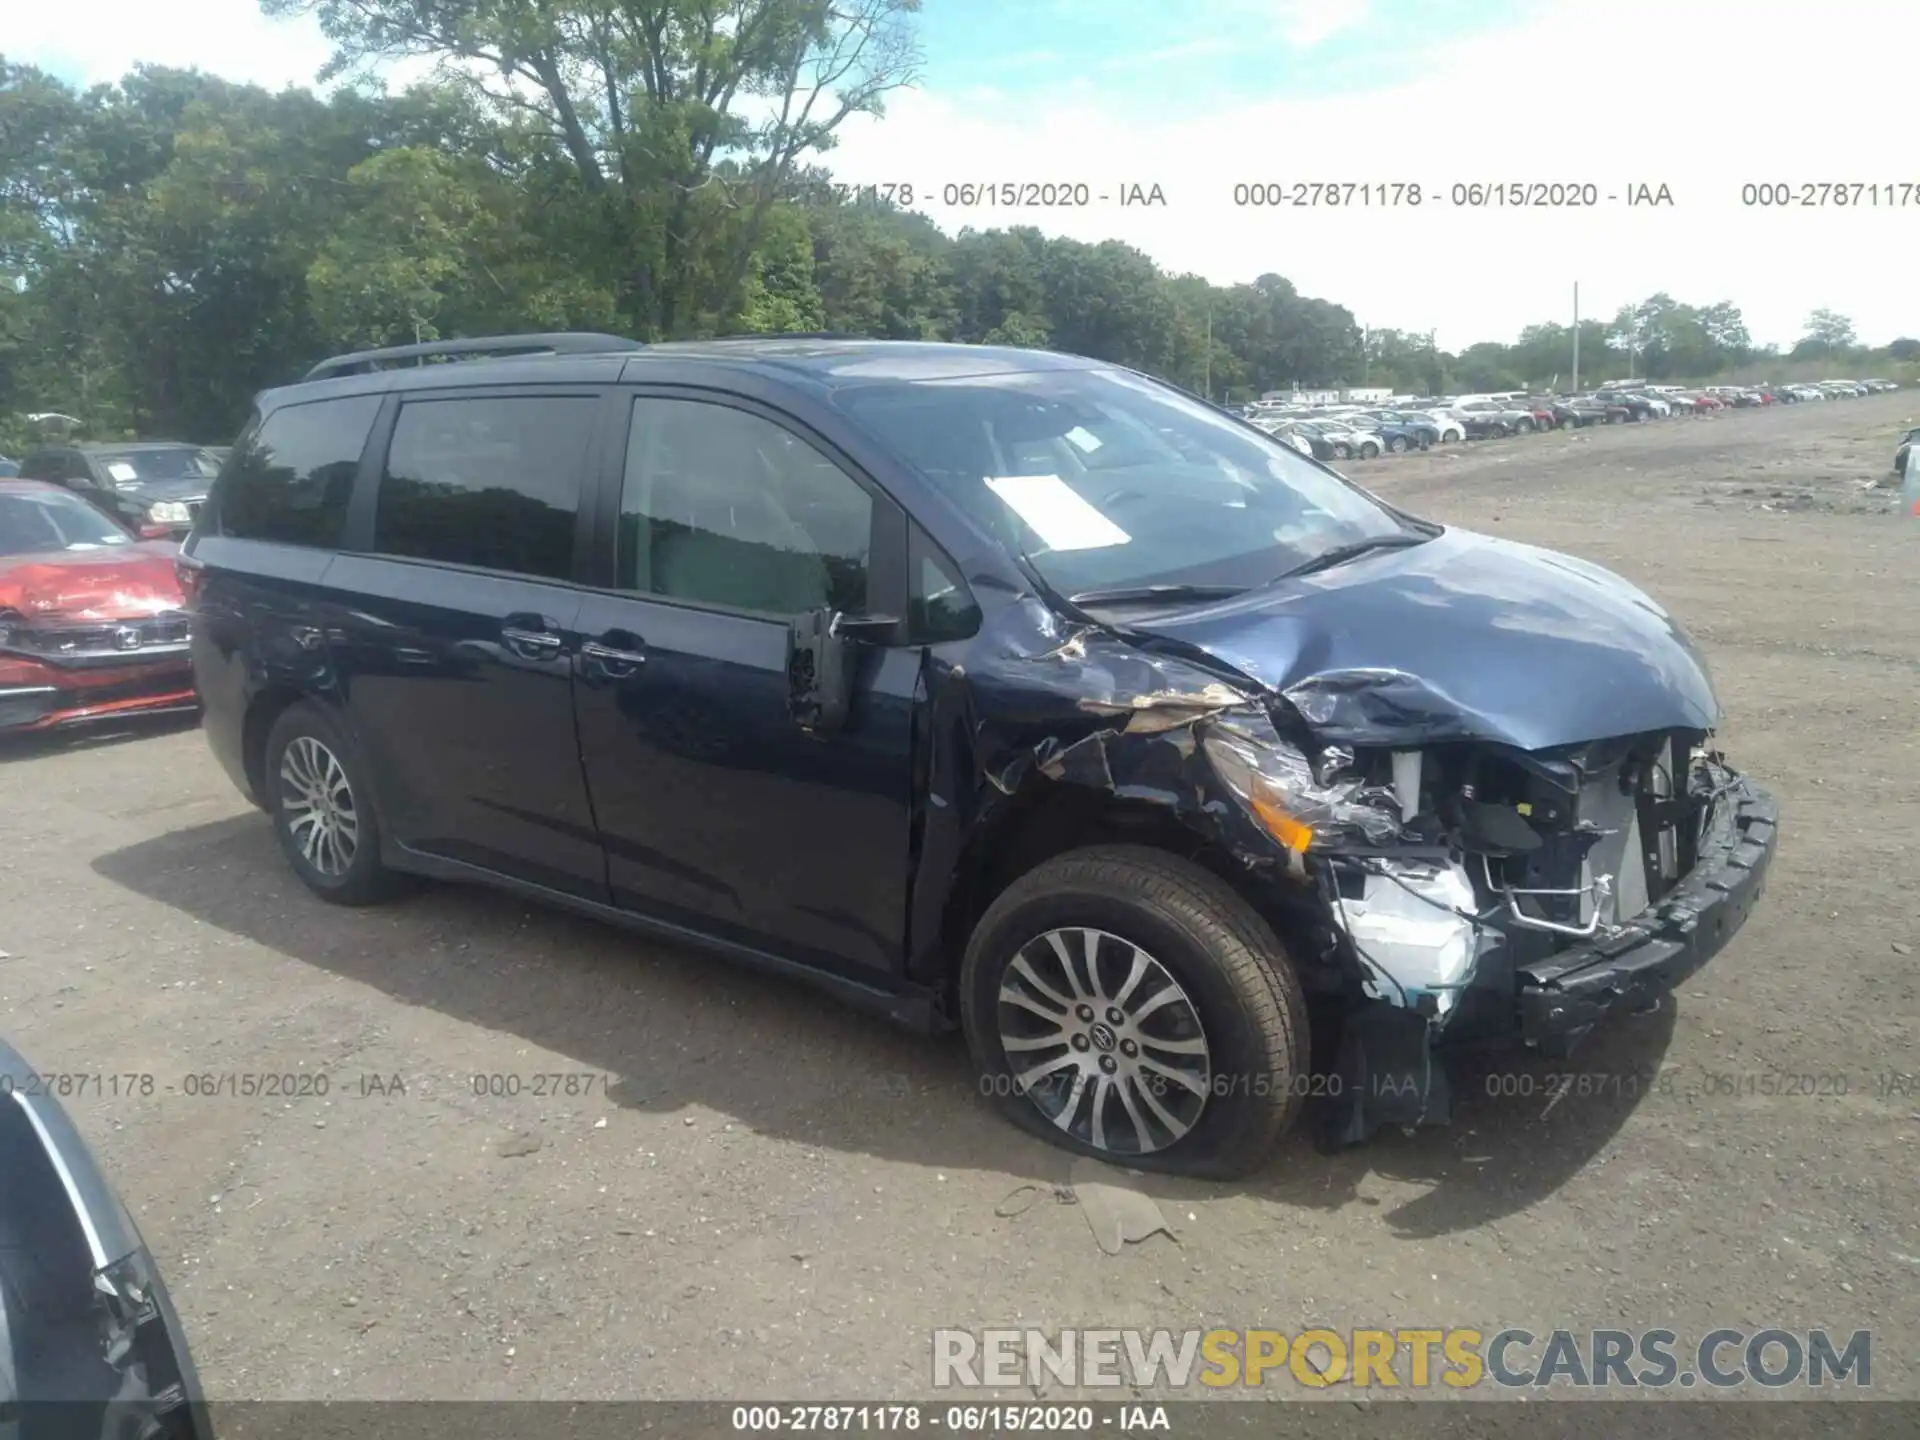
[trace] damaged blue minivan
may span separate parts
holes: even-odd
[[[803,336],[660,344],[566,333],[458,341],[344,355],[261,397],[180,559],[208,739],[237,785],[267,812],[292,870],[324,900],[367,904],[414,876],[486,883],[820,983],[920,1028],[962,1028],[986,1094],[1020,1125],[1069,1149],[1135,1166],[1218,1177],[1255,1169],[1312,1097],[1334,1142],[1446,1117],[1448,1053],[1490,1039],[1562,1053],[1614,1012],[1648,1008],[1725,946],[1757,901],[1776,840],[1776,805],[1715,749],[1718,708],[1703,662],[1669,615],[1632,585],[1581,560],[1424,521],[1186,392],[1112,364],[1016,349]]]

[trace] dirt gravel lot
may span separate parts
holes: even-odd
[[[930,1329],[943,1325],[1387,1326],[1668,1327],[1690,1340],[1717,1326],[1873,1328],[1876,1393],[1920,1398],[1920,1259],[1915,864],[1920,825],[1920,525],[1893,517],[1891,491],[1870,489],[1920,402],[1913,393],[1518,440],[1354,467],[1364,484],[1435,518],[1575,552],[1622,571],[1676,611],[1707,650],[1727,713],[1725,748],[1783,800],[1783,844],[1757,918],[1669,1007],[1608,1029],[1570,1062],[1507,1063],[1464,1086],[1455,1124],[1328,1157],[1296,1138],[1258,1178],[1228,1187],[1145,1181],[1175,1230],[1107,1257],[1066,1195],[1067,1159],[1001,1123],[975,1095],[958,1041],[920,1041],[798,988],[487,893],[436,887],[379,911],[341,912],[307,896],[190,728],[0,748],[0,1027],[41,1071],[154,1075],[153,1095],[85,1094],[66,1103],[118,1182],[170,1278],[208,1387],[217,1398],[894,1397],[930,1394]],[[190,1096],[188,1076],[262,1073],[328,1076],[329,1094],[288,1100]],[[1613,1079],[1548,1104],[1551,1077],[1564,1071]]]

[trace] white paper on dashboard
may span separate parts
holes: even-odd
[[[136,481],[139,474],[133,466],[124,462],[110,462],[106,467],[111,477],[118,482],[126,483]]]
[[[1075,446],[1083,453],[1091,454],[1102,446],[1103,442],[1097,437],[1083,427],[1077,426],[1064,433],[1064,438]]]
[[[1061,551],[1101,548],[1128,543],[1132,537],[1104,516],[1057,475],[1036,475],[985,477],[985,484],[1039,535],[1048,548]]]

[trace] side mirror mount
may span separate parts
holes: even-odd
[[[823,607],[798,614],[789,624],[787,667],[789,713],[796,723],[812,734],[835,734],[844,729],[850,714],[857,660],[857,645],[889,639],[899,626],[896,617],[855,615]]]

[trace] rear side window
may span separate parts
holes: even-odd
[[[365,444],[382,402],[376,394],[290,405],[272,412],[237,445],[216,485],[219,533],[230,537],[323,548],[341,544],[350,496]]]
[[[585,473],[585,459],[598,400],[585,397],[523,396],[414,401],[400,409],[380,484],[375,517],[374,549],[381,553],[563,580],[572,577],[575,527]]]

